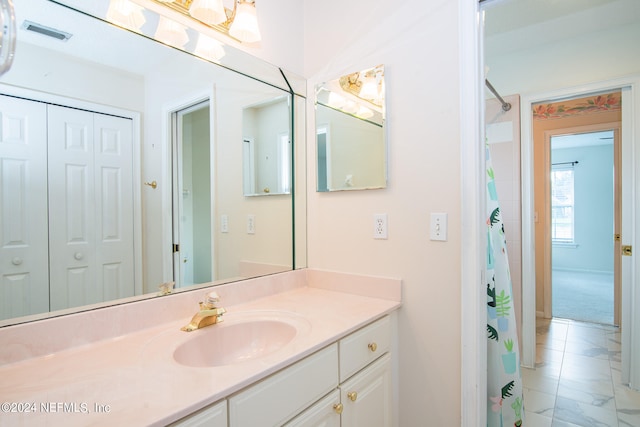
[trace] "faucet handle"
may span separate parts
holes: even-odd
[[[212,306],[216,303],[219,302],[220,299],[218,295],[215,291],[211,291],[205,295],[205,303],[210,306]]]

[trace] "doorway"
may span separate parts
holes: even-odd
[[[173,248],[174,280],[177,288],[213,281],[215,276],[213,259],[214,245],[212,237],[213,221],[213,213],[212,180],[210,103],[208,99],[193,104],[172,113],[172,149],[173,159],[172,164]]]
[[[619,326],[620,318],[619,301],[620,291],[620,253],[618,249],[620,238],[620,206],[621,190],[619,156],[619,124],[603,124],[582,129],[557,129],[545,134],[545,141],[550,155],[548,201],[550,209],[550,235],[545,243],[552,245],[549,249],[551,273],[544,272],[550,279],[551,292],[547,294],[550,300],[552,317]]]

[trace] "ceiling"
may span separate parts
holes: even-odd
[[[557,40],[579,37],[584,34],[607,30],[616,27],[640,23],[640,0],[487,0],[482,4],[485,15],[485,48],[487,55],[498,55],[551,43]]]
[[[82,58],[86,60],[121,69],[137,74],[144,74],[168,59],[172,53],[172,49],[168,49],[143,37],[132,37],[129,32],[100,21],[94,18],[46,0],[14,0],[14,5],[19,42],[33,44],[65,54]],[[23,25],[25,19],[57,30],[73,34],[68,41],[61,41],[36,33],[24,30]],[[109,3],[105,1],[105,13]],[[18,47],[16,55],[21,54]],[[144,56],[139,54],[145,52]]]
[[[603,145],[609,145],[613,144],[613,131],[602,131],[600,132],[595,132],[576,134],[569,135],[553,136],[551,139],[552,149],[559,149],[585,147]]]

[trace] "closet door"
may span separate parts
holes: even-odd
[[[0,320],[49,311],[48,243],[47,220],[47,159],[46,104],[5,96],[0,96]]]
[[[134,286],[133,263],[133,217],[131,124],[129,120],[63,107],[49,106],[48,117],[49,189],[49,211],[51,310],[55,310],[101,302],[112,299],[133,295]]]
[[[102,288],[105,301],[134,296],[134,255],[133,224],[134,220],[133,179],[132,120],[95,113],[94,118],[95,170],[95,193],[96,255],[97,275],[96,280]]]

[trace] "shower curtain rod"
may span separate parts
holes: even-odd
[[[576,166],[574,165],[579,164],[579,161],[572,161],[568,162],[564,162],[556,163],[552,163],[552,166],[554,166],[570,164],[573,166]]]
[[[501,103],[502,105],[502,110],[506,112],[510,110],[511,108],[511,104],[507,102],[500,96],[496,90],[487,79],[485,79],[485,83],[487,87],[496,97]]]

